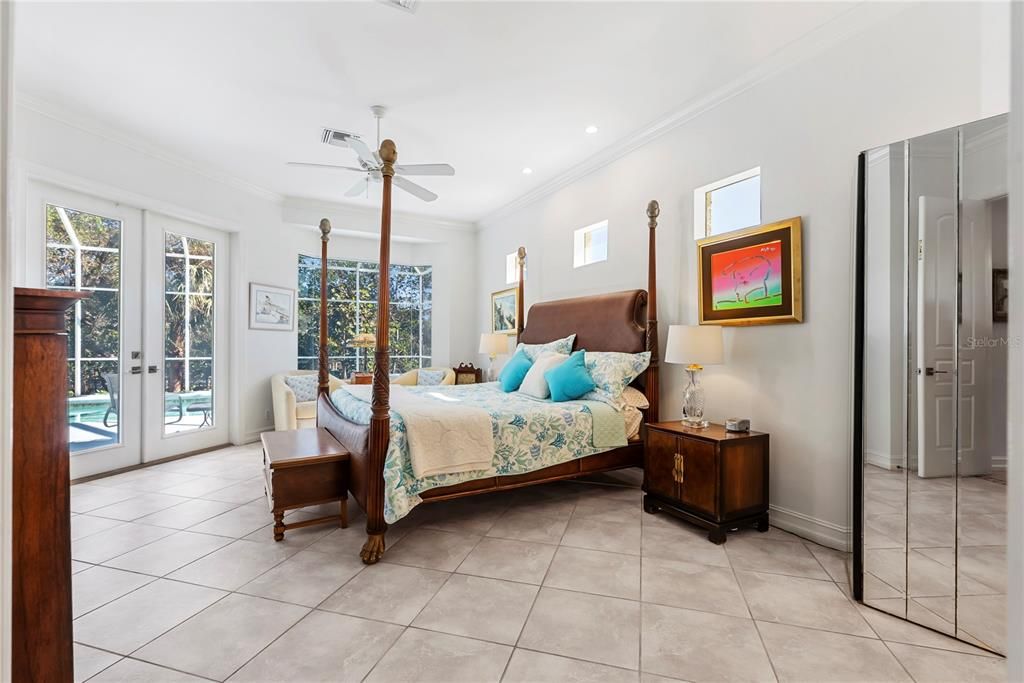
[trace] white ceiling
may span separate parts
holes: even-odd
[[[442,196],[430,205],[398,192],[396,209],[462,220],[475,220],[526,193],[656,119],[747,73],[775,52],[851,8],[851,3],[422,3],[413,15],[379,3],[77,3],[18,4],[16,16],[16,81],[18,93],[86,117],[206,167],[285,196],[337,201],[358,176],[352,173],[288,168],[286,160],[351,164],[352,152],[319,144],[321,127],[334,127],[374,137],[371,103],[389,106],[382,133],[396,140],[402,162],[450,162],[458,170],[454,178],[423,178],[420,182]],[[601,128],[595,136],[583,133],[591,123]]]

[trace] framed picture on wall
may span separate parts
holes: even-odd
[[[801,218],[795,217],[783,221],[709,237],[698,241],[699,279],[698,283],[700,324],[747,325],[802,322],[802,273]]]
[[[249,322],[249,329],[292,331],[295,327],[295,290],[256,283],[250,283]]]
[[[517,311],[517,303],[518,291],[515,287],[492,293],[491,298],[491,309],[492,333],[515,334],[518,328]]]
[[[1008,269],[1002,268],[998,268],[992,270],[992,290],[993,322],[1008,322],[1009,305],[1008,296]]]

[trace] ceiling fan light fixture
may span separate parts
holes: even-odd
[[[585,133],[589,135],[596,134],[599,130],[597,126],[593,125],[588,125],[585,129]]]
[[[379,2],[410,13],[414,13],[416,11],[418,4],[418,0],[378,0]]]

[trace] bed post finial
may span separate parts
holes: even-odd
[[[517,283],[516,312],[516,339],[517,345],[525,326],[525,314],[524,288],[525,272],[526,250],[525,246],[520,246],[517,250],[517,270],[518,274]]]
[[[646,337],[646,350],[651,353],[650,364],[646,373],[645,388],[645,393],[650,405],[647,415],[647,422],[659,421],[659,370],[657,294],[656,257],[656,231],[660,209],[658,201],[652,200],[648,203],[646,213],[648,217],[649,237],[648,280],[647,288],[648,292]]]
[[[367,539],[359,555],[365,564],[373,564],[379,561],[385,550],[384,536],[387,526],[384,519],[384,465],[390,438],[389,400],[390,390],[389,367],[389,286],[391,226],[392,180],[395,173],[394,165],[398,156],[395,143],[389,138],[381,143],[379,153],[382,163],[380,171],[382,176],[382,205],[378,271],[378,296],[375,352],[374,357],[375,364],[372,381],[371,414],[367,454],[366,507],[367,520],[366,525]]]
[[[319,230],[321,234],[321,252],[320,297],[321,305],[320,309],[318,361],[318,396],[325,396],[329,394],[329,376],[327,342],[327,312],[326,308],[327,290],[327,247],[332,225],[327,217],[320,219]]]

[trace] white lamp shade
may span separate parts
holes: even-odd
[[[509,336],[505,334],[483,333],[480,338],[479,352],[491,356],[505,354],[508,352],[508,344]]]
[[[670,325],[665,354],[665,361],[669,363],[681,364],[712,365],[723,363],[723,351],[722,330],[721,326],[711,325],[692,326],[678,325]]]

